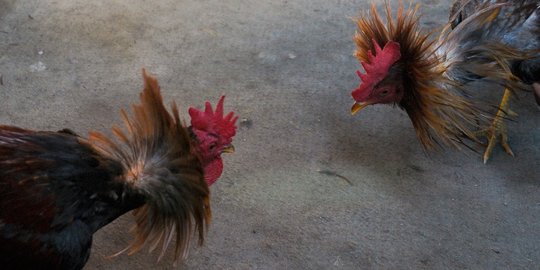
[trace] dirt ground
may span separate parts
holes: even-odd
[[[189,259],[178,266],[183,269],[540,269],[540,112],[530,93],[524,93],[514,107],[520,118],[509,124],[511,144],[517,157],[511,159],[498,146],[490,162],[483,166],[479,153],[449,150],[429,153],[423,152],[406,113],[390,106],[369,107],[353,117],[349,112],[352,101],[349,93],[360,82],[354,72],[360,66],[352,56],[355,26],[351,19],[370,6],[366,0],[158,0],[0,0],[0,123],[35,129],[56,130],[67,127],[84,134],[93,129],[105,131],[119,121],[119,110],[137,100],[142,83],[140,71],[143,66],[158,76],[166,101],[176,100],[186,113],[188,105],[201,106],[205,100],[216,101],[222,93],[227,95],[226,106],[242,117],[235,141],[236,153],[225,157],[225,173],[212,188],[213,222],[205,246],[192,249]],[[157,255],[145,252],[111,259],[104,258],[125,247],[131,241],[129,213],[95,234],[92,256],[85,269],[173,269],[171,255],[156,264]],[[434,30],[446,21],[450,1],[424,0],[421,7],[423,28]]]

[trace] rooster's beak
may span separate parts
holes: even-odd
[[[351,108],[351,114],[354,115],[359,111],[365,107],[371,104],[367,102],[360,102],[362,103],[355,102]]]
[[[222,151],[222,153],[234,153],[235,151],[235,149],[233,145],[231,144],[229,145],[224,147]]]

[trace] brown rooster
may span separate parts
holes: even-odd
[[[390,5],[386,5],[386,20],[382,19],[374,4],[369,13],[357,20],[358,30],[354,38],[357,48],[355,55],[364,67],[365,74],[357,72],[362,81],[359,87],[352,92],[355,102],[351,110],[353,114],[370,104],[396,104],[407,112],[416,130],[417,136],[425,148],[430,149],[438,145],[446,145],[458,147],[463,144],[463,136],[477,141],[479,135],[487,136],[488,142],[484,155],[484,164],[488,160],[496,141],[500,141],[507,153],[513,154],[508,144],[504,119],[515,114],[509,108],[509,100],[517,91],[528,88],[527,84],[532,84],[536,94],[540,94],[540,31],[540,3],[536,0],[503,0],[477,1],[456,1],[452,9],[450,21],[437,38],[419,29],[418,5],[405,10],[401,3],[398,8],[396,18],[393,18]],[[503,98],[495,113],[483,102],[470,97],[476,90],[474,81],[492,85],[491,89],[504,89]]]
[[[139,250],[146,244],[150,244],[150,250],[161,249],[159,260],[171,242],[176,241],[175,258],[185,258],[193,232],[198,231],[199,244],[203,242],[210,216],[209,187],[221,174],[223,167],[221,153],[234,151],[231,144],[236,128],[233,113],[223,115],[223,96],[219,101],[214,112],[207,101],[205,112],[190,108],[191,127],[186,128],[181,121],[176,104],[172,103],[172,114],[164,107],[157,80],[143,70],[144,88],[140,97],[140,104],[132,106],[133,114],[130,118],[125,111],[121,113],[127,133],[114,126],[113,133],[117,140],[112,140],[97,132],[92,132],[87,140],[67,130],[58,132],[34,131],[8,126],[0,126],[0,265],[2,269],[82,269],[89,257],[93,233],[125,213],[133,209],[136,223],[134,242],[124,250],[131,254]]]

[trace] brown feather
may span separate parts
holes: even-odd
[[[206,229],[210,220],[209,188],[203,177],[203,171],[199,160],[193,149],[188,131],[181,123],[176,104],[172,105],[172,116],[164,107],[157,80],[143,69],[144,89],[140,96],[140,104],[132,105],[132,117],[122,110],[121,114],[127,133],[117,127],[113,127],[113,133],[119,142],[110,139],[98,132],[91,132],[89,139],[93,146],[102,153],[121,162],[126,173],[121,179],[132,185],[135,190],[146,196],[148,202],[142,207],[134,210],[136,224],[134,228],[135,240],[129,247],[119,253],[127,251],[132,254],[140,250],[145,244],[149,244],[151,251],[159,247],[161,251],[158,260],[162,258],[174,235],[176,243],[175,254],[176,258],[184,258],[189,247],[190,239],[194,231],[198,231],[199,244],[203,243]]]

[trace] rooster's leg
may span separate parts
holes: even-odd
[[[513,116],[517,116],[517,114],[509,109],[509,103],[511,95],[511,90],[505,89],[503,96],[496,115],[490,127],[487,129],[479,132],[479,135],[487,137],[488,143],[485,151],[483,157],[484,164],[487,162],[491,155],[494,147],[497,141],[499,141],[504,149],[509,155],[514,156],[514,155],[508,143],[507,129],[506,125],[504,121],[507,115]]]

